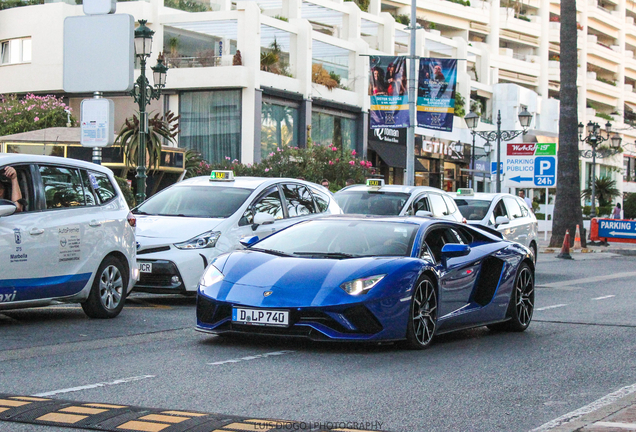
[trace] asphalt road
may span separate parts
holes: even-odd
[[[290,340],[225,339],[195,332],[194,298],[133,294],[119,318],[105,321],[86,319],[80,307],[72,305],[0,313],[0,392],[21,395],[38,395],[71,400],[209,412],[312,422],[371,422],[377,429],[395,431],[528,431],[636,381],[636,269],[634,258],[599,254],[577,255],[575,261],[565,261],[541,254],[537,271],[536,309],[532,325],[522,334],[497,333],[482,328],[441,336],[428,351],[404,351],[392,345],[327,344]],[[63,431],[72,429],[0,422],[0,431]]]

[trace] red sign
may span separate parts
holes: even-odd
[[[508,156],[534,156],[536,147],[536,144],[530,143],[518,143],[516,144],[507,144],[508,148],[507,153]]]

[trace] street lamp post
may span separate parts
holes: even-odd
[[[585,158],[592,158],[591,201],[591,205],[590,218],[596,217],[596,197],[595,174],[596,157],[602,158],[614,155],[621,151],[620,146],[622,140],[620,136],[615,133],[610,137],[612,124],[608,121],[605,126],[606,132],[606,137],[602,136],[599,124],[589,121],[587,125],[587,135],[583,136],[585,129],[584,123],[579,123],[578,130],[579,140],[586,143],[592,147],[592,150],[579,150],[579,154]],[[596,149],[600,144],[609,140],[611,147],[602,151]]]
[[[509,141],[522,134],[526,134],[532,120],[532,115],[526,110],[519,113],[518,117],[523,130],[501,130],[501,115],[499,109],[497,117],[497,131],[477,131],[475,130],[478,124],[479,117],[471,111],[465,118],[467,125],[471,131],[474,140],[475,134],[488,141],[497,141],[497,160],[496,165],[497,179],[496,192],[501,193],[500,168],[500,147],[501,141]]]
[[[139,26],[135,31],[134,39],[135,53],[140,62],[140,75],[134,85],[133,89],[130,94],[138,105],[140,121],[139,126],[139,143],[137,151],[137,191],[136,198],[138,205],[146,199],[146,136],[148,132],[148,118],[146,110],[146,106],[154,99],[159,99],[162,89],[165,85],[167,72],[168,68],[163,63],[163,55],[160,53],[157,60],[157,65],[151,68],[153,72],[153,78],[155,86],[151,86],[146,76],[146,61],[151,53],[153,31],[145,25],[147,20],[139,20]]]

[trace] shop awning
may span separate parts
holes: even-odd
[[[369,148],[376,152],[383,161],[389,166],[399,168],[406,168],[406,147],[402,145],[396,144],[385,143],[374,141],[368,141]],[[428,172],[428,171],[417,158],[415,158],[414,167],[414,172]]]

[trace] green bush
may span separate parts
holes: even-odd
[[[636,193],[626,193],[623,202],[623,207],[624,217],[628,219],[636,219]]]
[[[308,181],[320,184],[322,179],[329,180],[331,190],[336,191],[345,186],[347,179],[353,179],[355,183],[364,183],[366,178],[376,173],[370,162],[356,157],[356,152],[342,149],[335,146],[327,146],[313,145],[307,148],[289,147],[278,148],[260,163],[250,164],[243,164],[226,156],[224,163],[210,164],[203,160],[191,171],[194,176],[209,175],[212,170],[232,170],[236,176],[303,178]]]
[[[614,207],[610,205],[608,206],[600,206],[596,208],[596,216],[599,217],[603,217],[611,215],[613,208]],[[582,208],[583,216],[590,218],[591,206],[583,206]]]
[[[119,177],[115,177],[115,178],[130,209],[135,208],[135,198],[133,193],[126,179]]]

